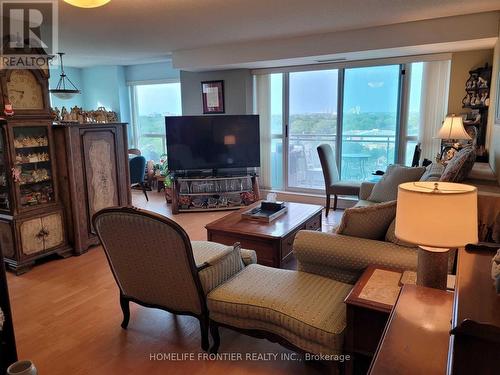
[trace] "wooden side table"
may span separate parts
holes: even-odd
[[[424,374],[429,375],[446,375],[449,347],[453,297],[452,292],[412,285],[404,285],[394,308],[369,372],[370,375],[395,375],[399,374],[412,375]],[[477,372],[482,374],[486,372]]]
[[[377,348],[392,309],[398,297],[400,290],[400,282],[402,275],[402,271],[395,269],[373,266],[369,266],[355,285],[345,300],[347,317],[347,323],[345,341],[345,351],[351,355],[352,360],[346,362],[346,374],[366,373]]]

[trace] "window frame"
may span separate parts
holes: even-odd
[[[435,58],[412,60],[414,59],[402,60],[390,59],[375,61],[371,64],[361,63],[328,64],[322,67],[314,66],[307,66],[291,67],[280,69],[265,69],[252,71],[256,74],[263,74],[282,73],[282,96],[283,100],[282,121],[282,135],[275,134],[271,135],[271,139],[281,139],[283,144],[282,171],[283,190],[291,192],[302,193],[323,194],[325,189],[301,188],[289,186],[288,170],[289,164],[289,122],[290,118],[289,105],[290,73],[304,71],[338,69],[337,105],[336,152],[335,156],[339,170],[339,175],[341,175],[342,138],[344,94],[345,70],[350,68],[395,65],[399,65],[398,99],[396,113],[396,124],[394,160],[388,162],[404,164],[406,159],[407,142],[418,142],[418,136],[408,136],[408,118],[411,71],[411,63],[416,62],[421,62],[445,59],[448,55],[436,55]]]
[[[129,138],[129,147],[134,148],[138,148],[140,137],[150,138],[161,138],[164,150],[162,151],[166,153],[166,135],[161,133],[148,133],[140,134],[138,116],[138,106],[137,87],[142,86],[153,85],[181,83],[180,78],[174,78],[170,79],[153,80],[137,81],[128,81],[127,85],[129,88],[129,99],[131,115],[131,124],[132,134]],[[182,93],[180,90],[179,94],[182,99]],[[181,109],[181,115],[182,113],[182,107]]]

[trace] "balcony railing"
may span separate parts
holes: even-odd
[[[395,143],[395,135],[350,134],[342,135],[342,155],[339,167],[342,179],[357,180],[364,180],[371,176],[372,172],[379,169],[385,170],[386,166],[394,161]],[[295,188],[314,189],[324,189],[324,182],[321,167],[316,148],[323,143],[329,143],[335,150],[337,138],[335,134],[291,134],[289,140],[288,167],[288,185]],[[282,154],[275,148],[276,158],[281,158]]]

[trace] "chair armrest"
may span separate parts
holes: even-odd
[[[367,200],[370,195],[375,184],[376,183],[372,182],[364,181],[366,182],[362,182],[360,187],[359,198],[362,200]]]
[[[354,284],[366,267],[372,264],[406,270],[416,270],[417,262],[417,253],[416,248],[405,247],[388,242],[378,241],[342,235],[303,230],[298,232],[295,238],[293,249],[298,261],[298,270],[318,274],[343,282]]]

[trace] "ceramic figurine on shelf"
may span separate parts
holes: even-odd
[[[478,88],[487,88],[488,86],[488,81],[481,77],[478,77]]]
[[[470,94],[467,94],[464,98],[462,102],[463,105],[466,106],[470,106],[471,104],[471,98]]]
[[[65,106],[64,105],[61,109],[60,116],[60,120],[63,121],[68,121],[68,117],[69,115],[67,110]]]
[[[16,167],[17,168],[12,168],[12,175],[14,182],[21,182],[21,169]]]
[[[111,123],[116,122],[118,121],[118,117],[116,112],[112,111],[108,111],[107,114],[107,122]]]
[[[480,104],[484,106],[487,106],[489,103],[488,98],[488,94],[487,92],[483,92],[480,99]]]
[[[472,89],[473,80],[471,76],[467,81],[466,84],[466,89]]]
[[[52,113],[53,120],[58,122],[61,121],[60,113],[60,109],[59,111],[58,107],[55,107],[51,109],[51,113]]]

